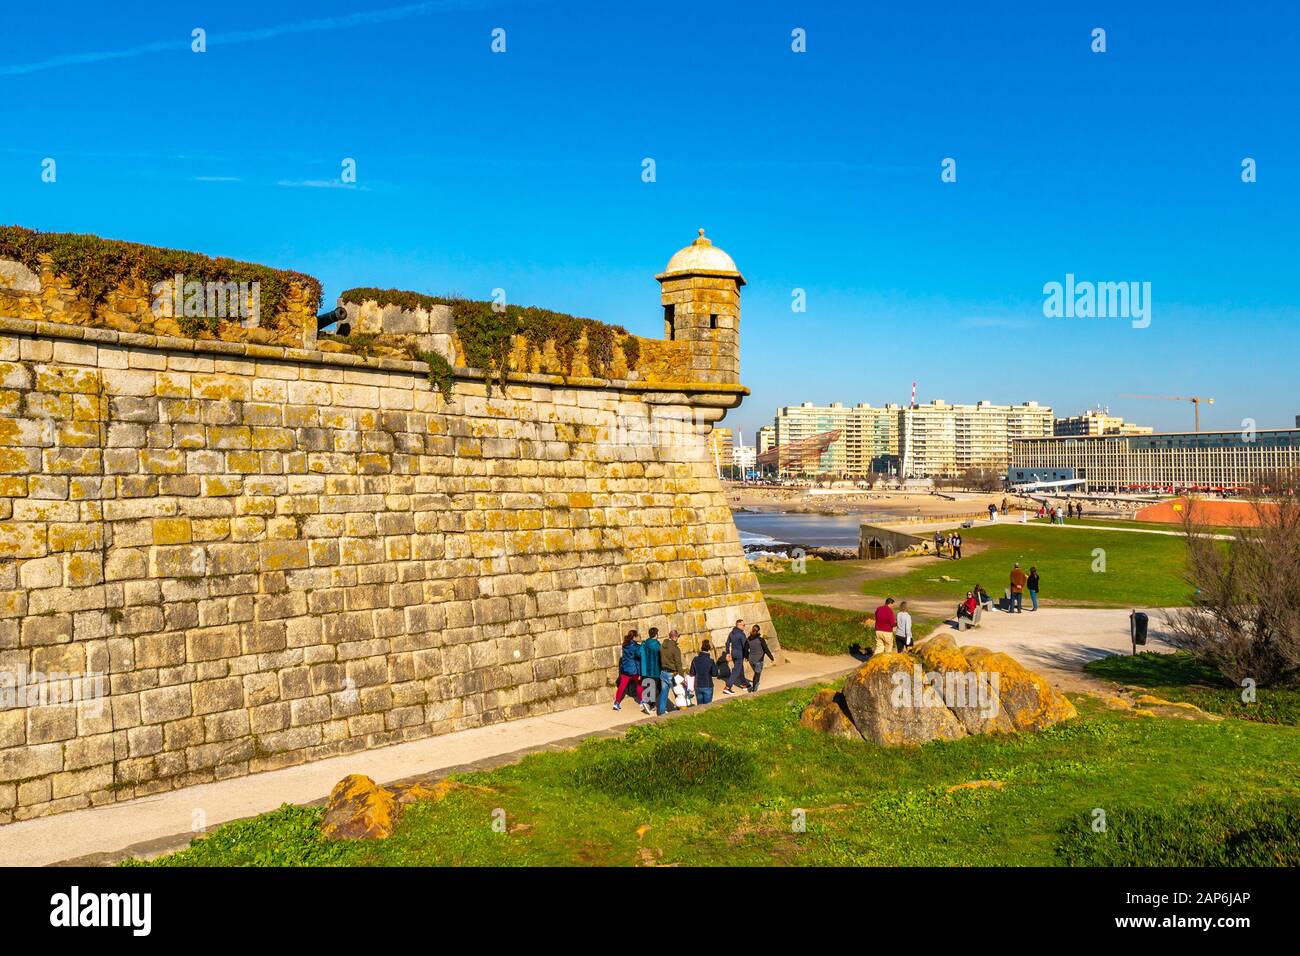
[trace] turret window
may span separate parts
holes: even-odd
[[[718,327],[718,314],[710,314],[710,329],[716,330]]]
[[[666,334],[666,338],[670,341],[675,340],[675,306],[667,303],[664,307],[664,314]]]

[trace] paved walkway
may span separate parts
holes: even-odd
[[[940,625],[933,633],[948,633],[961,645],[972,644],[1007,653],[1030,669],[1044,676],[1060,689],[1078,691],[1102,688],[1107,684],[1081,672],[1083,665],[1089,661],[1119,653],[1131,654],[1129,609],[1040,608],[1036,613],[1026,609],[1020,614],[985,610],[978,627],[958,633],[951,624]],[[1164,613],[1161,609],[1137,608],[1148,612],[1148,651],[1162,652],[1174,650],[1163,640]]]
[[[511,763],[534,751],[565,749],[585,737],[619,735],[634,723],[661,718],[645,717],[635,704],[625,699],[622,711],[616,712],[606,703],[488,726],[160,794],[120,803],[0,826],[0,866],[40,866],[68,862],[102,865],[132,855],[155,855],[188,845],[196,812],[201,812],[209,830],[226,822],[258,815],[286,803],[305,804],[323,800],[337,781],[350,773],[366,774],[382,784],[469,769],[481,769]],[[851,656],[830,657],[782,650],[782,664],[764,671],[762,692],[798,685],[815,683],[847,673],[859,664]],[[715,700],[724,703],[740,698],[723,695],[719,686]]]

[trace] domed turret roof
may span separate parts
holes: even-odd
[[[664,270],[657,278],[661,280],[668,277],[690,274],[734,277],[737,281],[737,285],[744,285],[745,281],[738,270],[734,261],[726,252],[712,244],[711,240],[705,237],[705,230],[700,228],[698,237],[689,245],[681,249],[672,256]]]

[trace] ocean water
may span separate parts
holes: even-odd
[[[760,551],[768,547],[793,545],[854,548],[858,547],[859,527],[864,519],[858,515],[849,516],[742,512],[733,515],[739,534],[740,541],[747,551]]]

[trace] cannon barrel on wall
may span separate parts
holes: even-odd
[[[347,321],[347,313],[344,306],[340,305],[335,309],[317,315],[317,331],[322,332],[330,326],[337,324],[335,331],[337,335],[350,335],[350,325]]]

